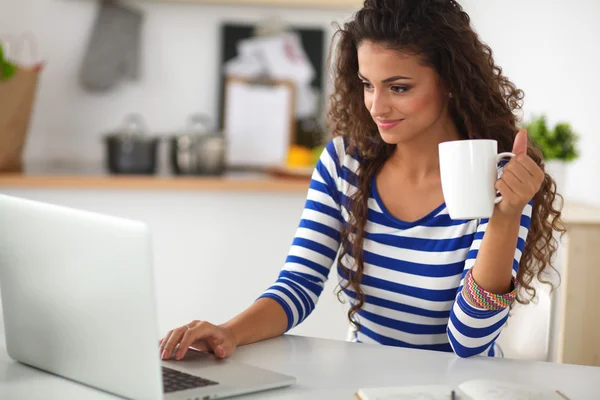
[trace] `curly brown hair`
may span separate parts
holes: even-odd
[[[469,16],[455,0],[366,0],[363,6],[343,28],[338,25],[332,43],[338,41],[334,64],[334,86],[328,115],[334,136],[343,136],[349,151],[361,160],[356,183],[357,191],[351,196],[347,205],[350,216],[342,231],[342,247],[338,259],[340,269],[346,282],[341,286],[338,295],[350,286],[357,296],[348,312],[349,322],[358,330],[361,326],[352,318],[364,304],[365,296],[360,285],[364,271],[363,246],[368,210],[369,187],[372,179],[394,151],[395,145],[385,143],[380,136],[377,127],[365,105],[363,87],[358,76],[357,46],[363,41],[373,42],[404,53],[419,55],[425,65],[433,67],[452,95],[449,106],[450,114],[463,139],[493,139],[497,141],[499,152],[511,151],[517,131],[518,117],[515,113],[521,109],[524,93],[509,80],[494,61],[491,48],[482,42],[471,26]],[[517,276],[518,285],[530,296],[524,299],[519,293],[518,301],[525,304],[535,297],[536,291],[531,282],[535,276],[542,282],[552,285],[542,274],[550,268],[558,273],[551,262],[559,244],[553,232],[564,234],[565,230],[557,203],[556,182],[546,173],[542,186],[534,197],[529,234],[523,251]],[[530,140],[527,153],[544,170],[541,152]],[[345,264],[345,256],[351,253],[354,259],[354,268]]]

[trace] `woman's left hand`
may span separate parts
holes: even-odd
[[[495,187],[504,198],[496,206],[496,211],[504,215],[509,216],[516,215],[520,216],[524,208],[539,190],[543,182],[545,175],[542,169],[527,154],[528,137],[526,130],[520,130],[515,138],[512,152],[516,155],[503,168],[503,172],[501,177],[496,183]]]

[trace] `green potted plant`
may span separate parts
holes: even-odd
[[[5,58],[4,51],[1,42],[0,45],[0,81],[7,80],[13,76],[16,71],[16,66]]]
[[[579,158],[579,152],[577,146],[579,136],[573,130],[570,124],[565,122],[559,122],[552,128],[548,128],[547,117],[543,114],[538,116],[534,116],[525,126],[530,137],[537,146],[542,152],[547,173],[553,177],[557,183],[560,190],[564,187],[565,171],[566,164],[570,163]]]

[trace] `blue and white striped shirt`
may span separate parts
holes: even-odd
[[[462,358],[480,354],[494,356],[494,344],[508,317],[508,310],[490,311],[473,306],[463,298],[461,291],[466,272],[474,265],[488,220],[451,220],[444,204],[416,222],[405,222],[394,217],[384,207],[374,184],[371,183],[368,218],[364,242],[364,271],[361,287],[366,297],[364,305],[356,317],[362,327],[355,336],[354,341],[453,352]],[[288,318],[288,330],[300,323],[313,311],[340,249],[340,230],[348,220],[347,199],[357,189],[353,184],[359,162],[346,152],[343,139],[339,136],[329,143],[319,160],[312,177],[303,214],[285,264],[276,282],[260,296],[275,299],[284,309]],[[513,265],[513,277],[517,273],[519,262],[529,230],[532,208],[530,203],[524,208]],[[350,286],[344,292],[351,303],[356,296]],[[338,267],[338,282],[346,283]],[[349,255],[344,265],[352,265],[352,259]]]

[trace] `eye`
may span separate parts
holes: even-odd
[[[372,90],[373,88],[373,87],[369,82],[363,81],[362,80],[362,84],[365,90]]]
[[[406,86],[392,86],[391,89],[394,93],[402,93],[408,91],[410,88]]]

